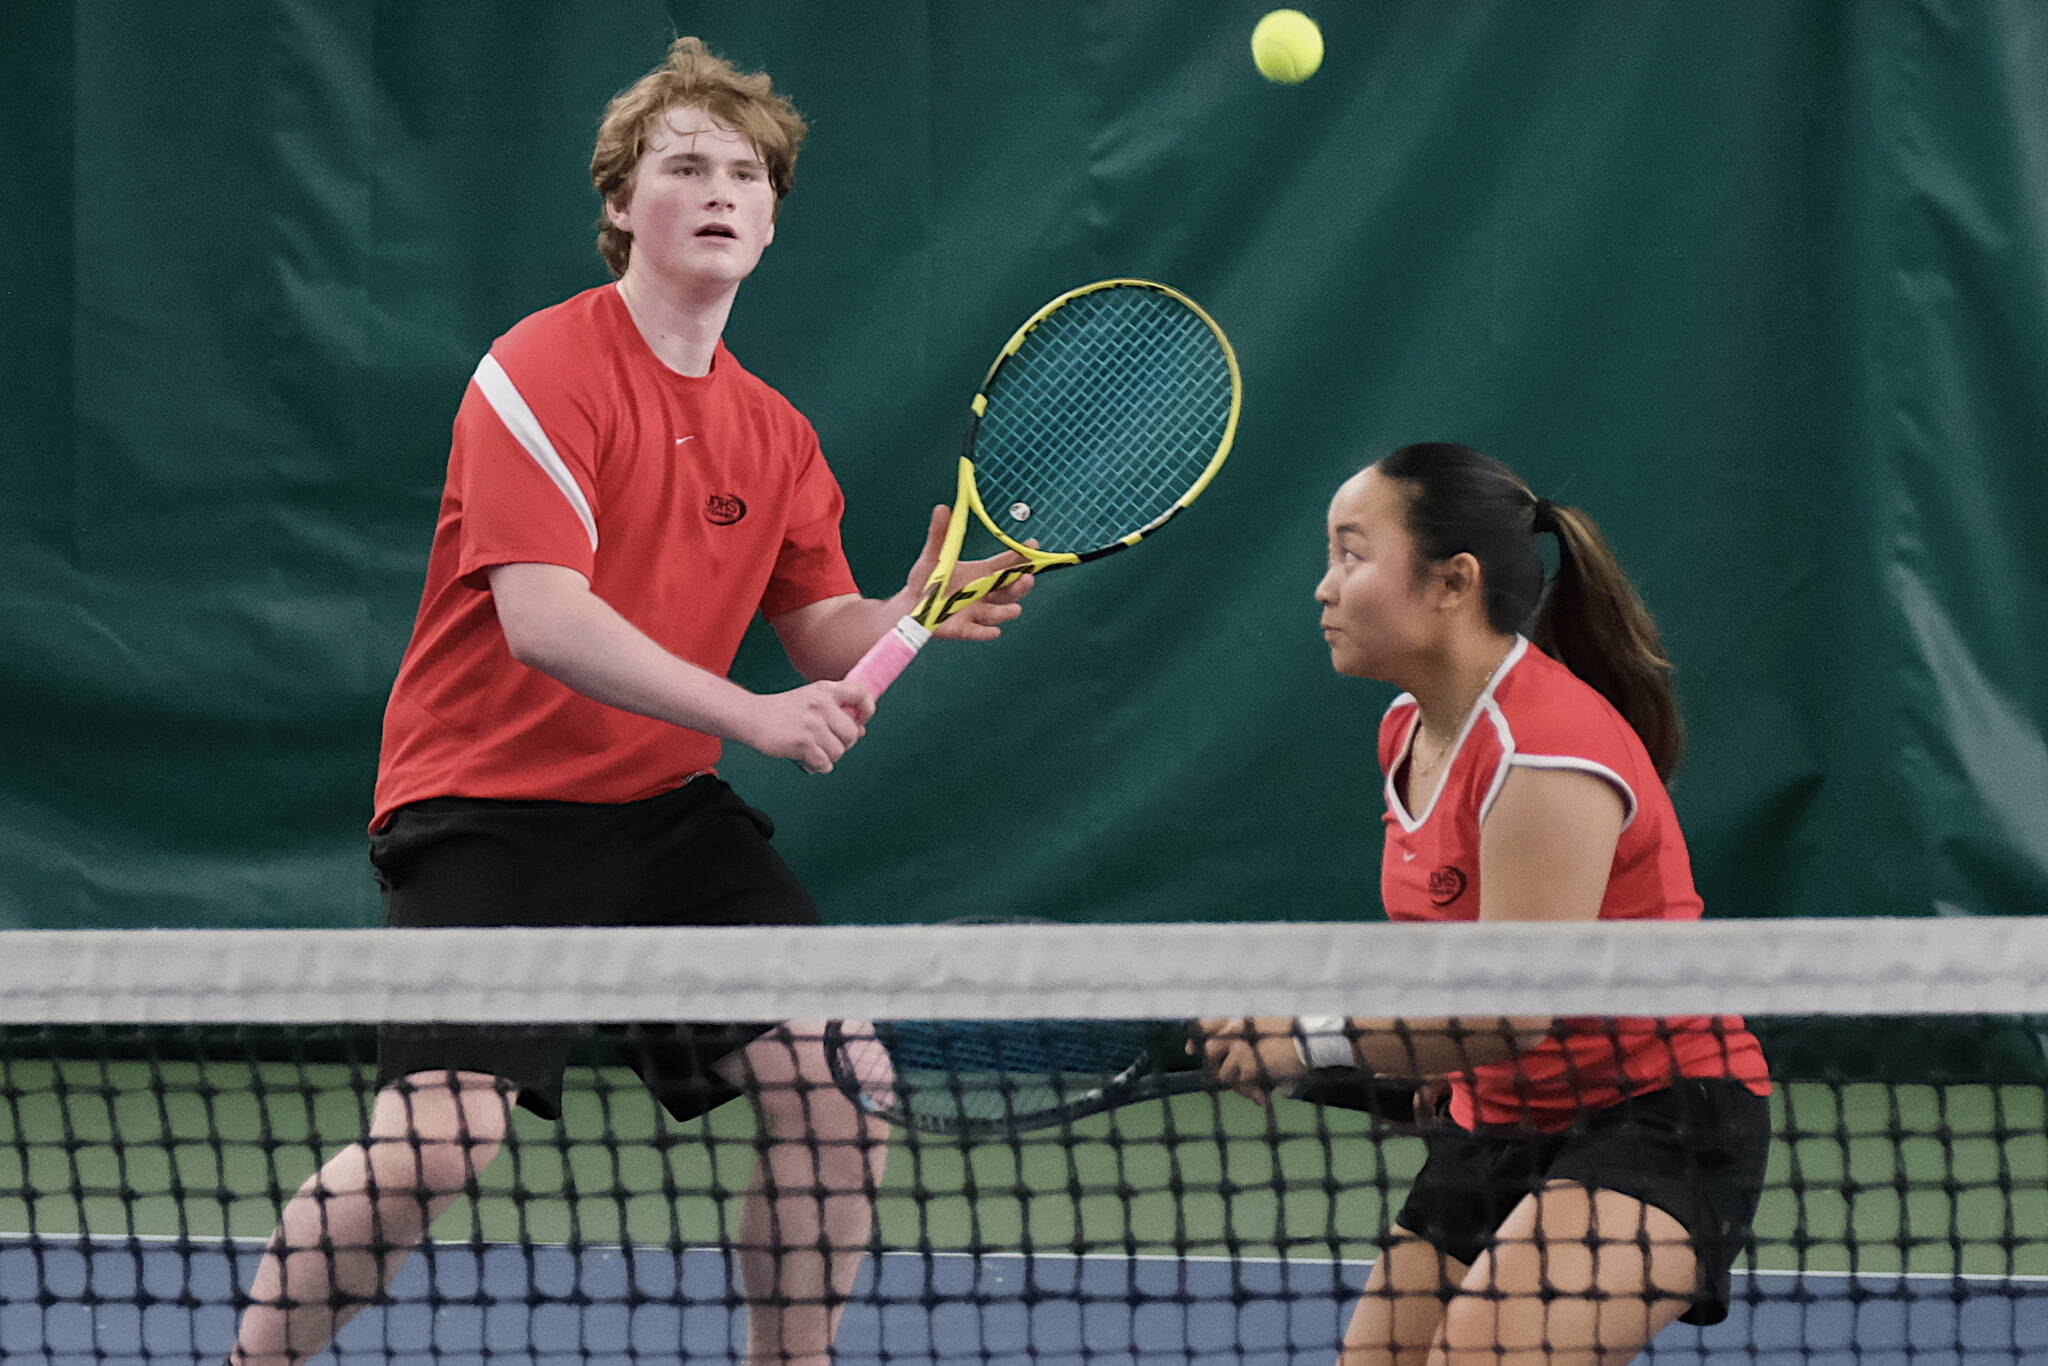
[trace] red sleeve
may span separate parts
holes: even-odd
[[[1574,679],[1560,679],[1536,706],[1517,706],[1510,714],[1517,760],[1546,757],[1579,759],[1623,772],[1632,768],[1641,744],[1620,714],[1593,690]]]
[[[596,474],[597,428],[589,397],[566,378],[564,368],[551,365],[515,338],[506,338],[478,365],[456,418],[448,481],[459,510],[457,575],[479,588],[482,570],[515,561],[559,564],[592,576],[600,519]]]
[[[813,430],[805,423],[803,427],[803,447],[791,495],[782,544],[761,604],[762,615],[770,619],[827,598],[860,592],[844,554],[840,532],[845,498],[824,459]]]
[[[1626,721],[1593,690],[1574,681],[1560,686],[1542,706],[1518,708],[1511,718],[1515,750],[1509,761],[1515,767],[1574,770],[1588,773],[1614,785],[1624,802],[1627,822],[1632,823],[1638,810],[1639,792],[1659,783],[1640,741]],[[1493,796],[1489,793],[1484,809],[1490,809]]]

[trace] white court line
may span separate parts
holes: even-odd
[[[876,1254],[883,1258],[1067,1261],[1098,1261],[1301,1266],[1371,1267],[1372,1261],[1333,1261],[1325,1258],[1101,1252],[1073,1253],[1029,1253],[1011,1250],[992,1250],[980,1253],[949,1249],[921,1250],[890,1248]],[[1981,1282],[2048,1285],[2048,1274],[1804,1270],[1763,1267],[1753,1271],[1738,1267],[1731,1273],[1739,1278],[1772,1277],[1876,1281]],[[0,1231],[0,1246],[38,1244],[65,1247],[87,1244],[183,1244],[198,1248],[241,1247],[259,1251],[267,1245],[268,1238],[231,1237],[204,1238],[167,1234],[131,1234],[37,1235]],[[574,1246],[553,1242],[507,1243],[483,1243],[483,1249],[533,1249],[620,1254],[629,1250],[674,1251],[681,1253],[726,1253],[723,1246],[690,1244],[672,1250],[665,1244],[586,1243]],[[452,1241],[439,1245],[451,1252],[473,1248],[474,1244]]]

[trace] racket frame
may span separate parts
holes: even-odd
[[[1006,340],[971,403],[972,416],[957,465],[956,497],[936,565],[912,610],[876,641],[846,676],[879,697],[930,639],[933,629],[959,610],[1025,577],[1087,562],[1132,546],[1156,532],[1199,497],[1224,463],[1233,445],[1242,405],[1242,376],[1233,346],[1210,314],[1185,293],[1157,281],[1117,276],[1067,290],[1037,310]],[[1230,407],[1215,451],[1186,491],[1151,521],[1105,545],[1080,550],[1050,551],[1029,545],[1003,532],[984,505],[976,481],[974,449],[995,385],[1004,368],[1038,327],[1075,300],[1107,289],[1149,289],[1170,297],[1200,320],[1213,337],[1224,360],[1230,383]],[[948,592],[948,587],[958,565],[968,527],[968,513],[1022,563],[983,576]]]
[[[836,1084],[864,1113],[910,1130],[970,1139],[997,1138],[1032,1130],[1062,1125],[1129,1104],[1216,1089],[1216,1083],[1197,1066],[1184,1071],[1162,1071],[1150,1053],[1142,1053],[1106,1082],[1064,1093],[1058,1104],[1029,1111],[1010,1111],[999,1117],[953,1116],[880,1101],[866,1086],[846,1056],[846,1044],[857,1037],[846,1033],[841,1020],[827,1021],[823,1037],[831,1074]]]
[[[867,1087],[848,1055],[846,1045],[859,1040],[887,1050],[878,1034],[849,1035],[841,1020],[826,1021],[823,1038],[830,1074],[842,1092],[865,1113],[910,1131],[949,1136],[964,1140],[999,1139],[1038,1129],[1061,1126],[1126,1105],[1196,1093],[1220,1094],[1229,1090],[1198,1065],[1182,1069],[1161,1067],[1158,1048],[1143,1049],[1128,1065],[1103,1084],[1062,1093],[1059,1103],[1025,1112],[1006,1106],[1004,1114],[992,1117],[952,1114],[881,1100]],[[1416,1112],[1417,1082],[1376,1076],[1352,1069],[1326,1068],[1312,1070],[1274,1093],[1291,1099],[1372,1116],[1377,1127],[1394,1134],[1417,1135],[1443,1121]],[[1167,1038],[1167,1027],[1161,1023],[1159,1038]]]
[[[1039,573],[1092,561],[1137,544],[1192,504],[1210,484],[1232,449],[1242,408],[1242,375],[1233,346],[1213,317],[1186,293],[1158,281],[1118,276],[1067,290],[1040,308],[1011,335],[990,367],[970,405],[973,414],[958,463],[955,507],[937,566],[910,617],[929,630],[970,602],[1006,586],[1027,573]],[[1150,522],[1104,545],[1081,550],[1049,551],[1027,545],[1003,531],[986,509],[977,485],[973,451],[997,381],[1005,366],[1037,329],[1072,301],[1110,289],[1149,288],[1174,300],[1202,322],[1217,344],[1230,376],[1231,404],[1216,450],[1187,490]],[[958,562],[967,527],[962,512],[971,512],[989,534],[1026,563],[973,581],[941,599]]]

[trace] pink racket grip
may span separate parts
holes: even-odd
[[[847,674],[846,679],[864,685],[877,700],[931,638],[931,632],[907,615],[885,632]]]

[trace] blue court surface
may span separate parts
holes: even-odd
[[[840,1334],[839,1366],[972,1362],[996,1366],[1328,1365],[1364,1267],[1324,1263],[1101,1257],[893,1254],[865,1272]],[[442,1366],[731,1361],[739,1357],[742,1319],[719,1251],[443,1245],[415,1256],[392,1287],[391,1302],[368,1308],[342,1332],[336,1359]],[[1731,1318],[1710,1329],[1670,1328],[1645,1360],[1703,1366],[1756,1362],[1785,1366],[1983,1366],[2048,1357],[2048,1279],[1763,1274],[1739,1280]],[[123,1366],[222,1359],[232,1332],[236,1286],[252,1274],[259,1248],[245,1243],[10,1238],[0,1242],[0,1360],[14,1366]]]

